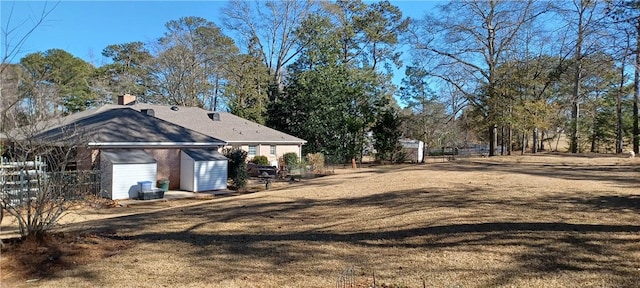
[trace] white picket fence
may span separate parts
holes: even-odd
[[[0,197],[5,201],[7,205],[14,206],[19,206],[30,197],[36,195],[39,191],[38,181],[47,177],[46,167],[46,163],[42,161],[41,156],[37,156],[31,161],[23,161],[19,162],[13,161],[9,161],[5,158],[0,158]]]

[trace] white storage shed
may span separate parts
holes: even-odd
[[[106,192],[105,197],[115,200],[123,199],[138,198],[139,186],[138,182],[145,181],[151,181],[154,187],[157,175],[157,162],[153,157],[142,150],[136,149],[110,149],[108,150],[102,150],[100,154],[101,178],[101,191]]]
[[[225,156],[214,150],[200,149],[184,149],[181,154],[180,185],[180,189],[194,192],[227,189],[227,180],[228,160]]]
[[[403,148],[403,151],[406,155],[406,161],[415,163],[419,163],[423,161],[424,157],[424,142],[418,140],[408,139],[401,139],[399,141]]]

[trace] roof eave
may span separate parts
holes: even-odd
[[[228,140],[226,145],[235,144],[288,144],[303,145],[307,143],[308,142],[303,140],[301,141],[289,141],[283,140],[285,141],[272,141],[246,140]]]
[[[170,142],[90,142],[87,146],[94,148],[217,148],[225,146],[227,144],[224,142],[194,142],[190,143]]]

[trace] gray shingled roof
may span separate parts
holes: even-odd
[[[113,107],[102,107],[70,115],[61,119],[47,130],[35,136],[36,139],[53,142],[67,140],[78,140],[85,143],[133,143],[137,145],[167,143],[171,146],[191,145],[207,143],[213,145],[226,145],[223,141],[166,121],[146,115],[138,111],[122,106],[109,105]]]
[[[177,110],[172,110],[171,106],[157,105],[139,103],[131,106],[125,106],[109,105],[112,107],[128,107],[140,111],[146,109],[152,109],[156,117],[167,121],[216,138],[223,140],[231,144],[260,143],[267,144],[303,144],[307,141],[293,136],[225,112],[214,112],[219,114],[220,121],[214,121],[208,115],[213,112],[201,108],[193,107],[185,107],[179,106]]]
[[[201,149],[184,149],[183,152],[185,153],[195,161],[211,161],[213,160],[218,161],[222,160],[223,161],[228,161],[228,158],[223,155],[217,151],[213,150]]]
[[[143,150],[139,149],[115,149],[113,150],[109,149],[105,149],[100,152],[105,158],[109,159],[112,163],[117,164],[149,164],[158,162],[154,158]]]

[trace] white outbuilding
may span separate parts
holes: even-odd
[[[403,151],[406,155],[406,161],[415,163],[419,163],[423,161],[424,157],[424,142],[418,140],[408,139],[401,139],[399,141],[403,148]]]
[[[101,180],[101,191],[103,191],[108,195],[102,195],[112,200],[137,198],[140,187],[138,182],[151,181],[155,187],[157,172],[157,161],[153,157],[142,150],[138,149],[110,149],[106,150],[102,150],[100,154]]]
[[[201,149],[184,149],[181,153],[180,184],[180,189],[194,192],[214,190],[221,190],[227,188],[227,182],[228,160],[225,156],[215,150]]]

